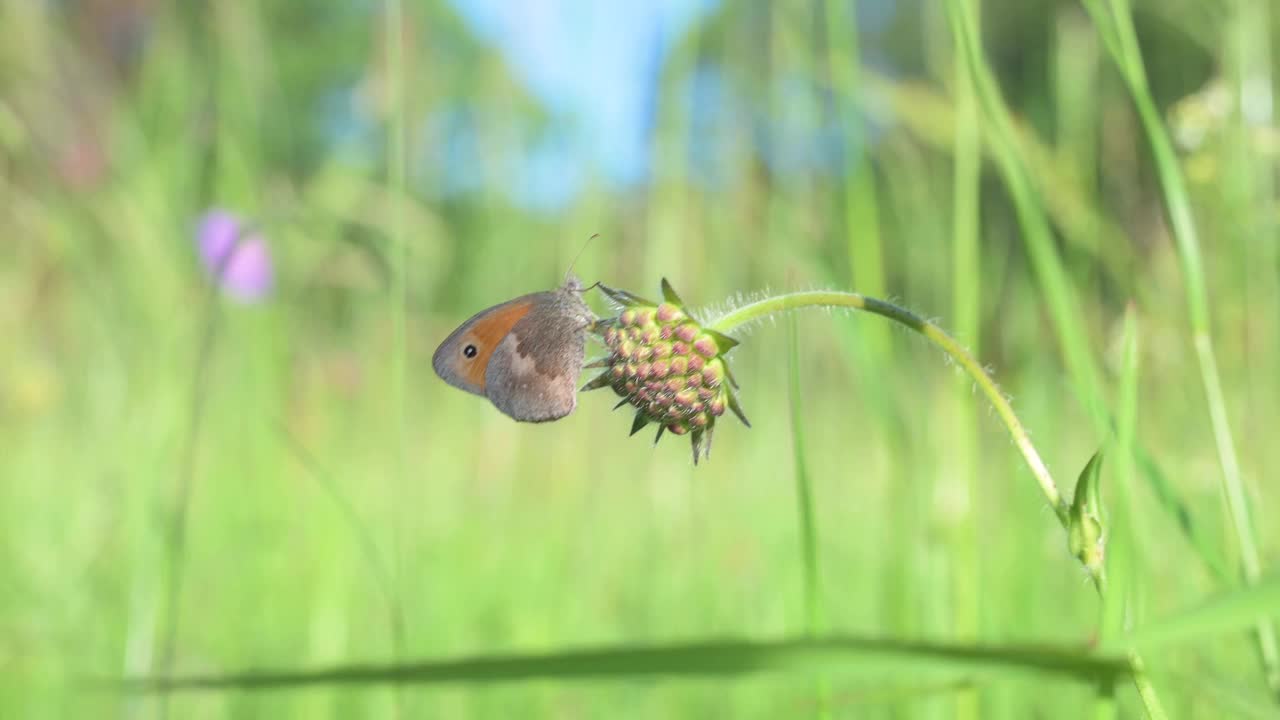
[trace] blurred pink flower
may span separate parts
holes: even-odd
[[[201,259],[206,271],[224,293],[237,301],[248,303],[260,302],[271,293],[274,285],[274,272],[270,253],[264,237],[255,229],[248,226],[230,212],[218,208],[206,213],[200,220],[196,238]]]

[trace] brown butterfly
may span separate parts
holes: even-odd
[[[518,421],[545,422],[565,417],[576,408],[577,382],[584,364],[586,334],[597,318],[582,300],[583,286],[576,277],[569,276],[561,288],[525,295],[484,310],[467,320],[444,340],[433,355],[433,369],[444,381],[457,388],[488,398],[499,410]]]

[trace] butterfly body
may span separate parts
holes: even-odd
[[[482,311],[466,321],[444,340],[433,355],[433,368],[440,377],[454,387],[488,398],[499,410],[518,421],[545,422],[566,416],[575,409],[578,378],[584,364],[586,335],[596,317],[583,301],[581,283],[571,276],[561,288],[524,295]]]

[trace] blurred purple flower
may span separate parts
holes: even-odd
[[[202,263],[213,280],[228,296],[240,302],[251,303],[259,301],[269,295],[273,288],[273,267],[269,250],[263,236],[231,213],[220,209],[208,211],[201,219],[197,231],[197,241]]]

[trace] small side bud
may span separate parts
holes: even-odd
[[[1105,558],[1105,527],[1102,520],[1100,496],[1100,474],[1102,463],[1102,451],[1097,451],[1090,460],[1080,474],[1071,506],[1068,513],[1068,547],[1073,556],[1077,558],[1094,579],[1101,577]]]

